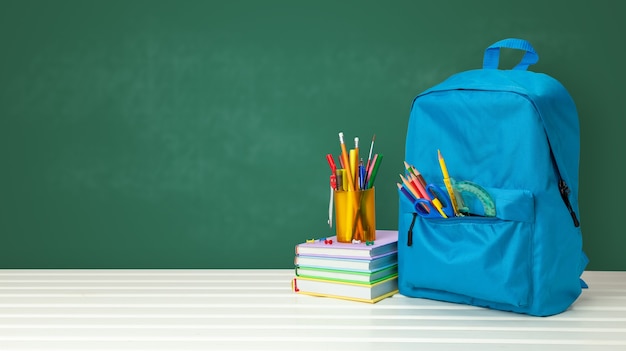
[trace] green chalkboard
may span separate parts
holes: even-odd
[[[617,1],[572,2],[565,1],[467,1],[304,1],[278,0],[166,1],[0,0],[0,268],[292,268],[295,244],[308,238],[332,235],[327,225],[329,171],[324,155],[339,152],[338,132],[367,141],[376,133],[376,152],[386,155],[377,180],[376,195],[378,228],[397,229],[397,175],[401,172],[409,107],[415,95],[456,72],[481,67],[483,49],[500,38],[521,37],[533,42],[541,61],[531,69],[551,74],[568,88],[579,108],[582,135],[580,211],[586,250],[591,259],[590,269],[624,270],[626,237],[621,226],[626,196],[622,183],[626,177],[623,152],[625,148],[623,88],[626,50],[623,43],[625,4]]]

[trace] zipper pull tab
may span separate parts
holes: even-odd
[[[569,188],[563,179],[560,179],[558,184],[560,193],[563,200],[569,212],[572,217],[573,221],[575,227],[579,227],[580,224],[577,218],[576,214],[572,208],[569,198],[570,189]]]
[[[417,213],[413,213],[413,217],[412,221],[408,230],[407,237],[407,246],[412,246],[413,240],[413,228],[417,217]]]

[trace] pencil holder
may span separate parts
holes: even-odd
[[[363,190],[349,191],[334,191],[334,201],[336,220],[336,234],[338,242],[349,243],[354,240],[358,240],[362,242],[374,241],[376,229],[375,210],[375,188]]]

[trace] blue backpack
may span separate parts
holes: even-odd
[[[585,284],[580,278],[588,261],[582,249],[582,238],[579,222],[578,199],[580,138],[578,117],[574,102],[564,87],[548,75],[527,71],[528,66],[538,62],[538,55],[528,42],[518,39],[506,39],[489,46],[484,53],[483,68],[459,73],[418,95],[413,102],[407,131],[405,160],[416,169],[427,183],[449,195],[447,201],[441,198],[443,207],[451,206],[451,195],[464,211],[445,219],[441,216],[425,216],[425,207],[400,194],[399,213],[399,292],[404,295],[473,305],[539,316],[553,315],[564,311],[576,300]],[[498,70],[500,47],[525,51],[522,61],[511,70]],[[447,193],[438,151],[443,155],[454,191]]]

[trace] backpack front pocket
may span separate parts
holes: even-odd
[[[405,294],[419,296],[418,290],[438,291],[451,293],[482,300],[522,307],[529,305],[532,288],[532,241],[534,210],[532,193],[525,191],[514,191],[506,190],[506,197],[517,205],[514,212],[509,212],[504,206],[497,217],[457,217],[445,219],[427,219],[408,213],[401,214],[402,221],[411,223],[411,227],[407,230],[407,225],[402,225],[399,246],[399,265],[401,265],[400,281]],[[501,205],[512,207],[510,201],[500,201]],[[412,241],[408,243],[408,235],[412,235]],[[514,219],[510,219],[509,213],[513,214]]]

